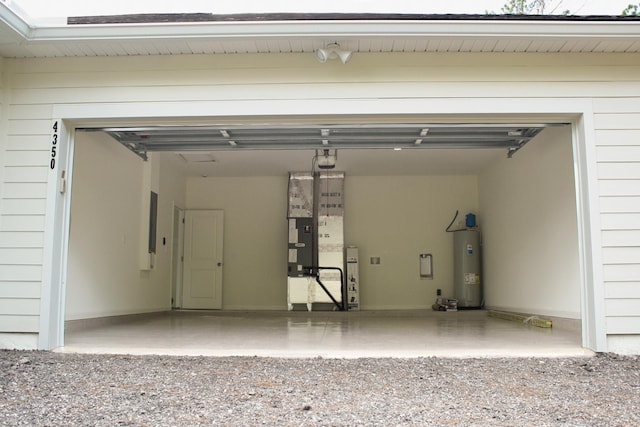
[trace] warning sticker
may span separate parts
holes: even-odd
[[[464,276],[464,280],[465,284],[478,285],[480,284],[480,274],[476,273],[465,273]]]

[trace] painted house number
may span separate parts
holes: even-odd
[[[51,152],[50,169],[53,170],[55,169],[56,161],[57,150],[58,134],[58,121],[55,121],[52,128],[53,130],[52,138],[51,143]]]

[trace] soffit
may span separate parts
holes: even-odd
[[[313,53],[317,49],[336,42],[343,48],[354,52],[373,53],[396,52],[467,52],[552,53],[556,52],[577,53],[640,53],[640,22],[637,18],[619,17],[557,17],[542,19],[538,17],[508,17],[504,19],[489,16],[441,15],[388,15],[380,16],[364,15],[332,17],[319,15],[291,16],[245,16],[241,19],[193,20],[165,20],[161,22],[91,23],[36,27],[28,24],[0,2],[0,56],[12,58],[203,54],[308,53]]]

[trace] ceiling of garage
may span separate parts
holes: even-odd
[[[356,149],[339,150],[335,170],[343,171],[350,176],[372,176],[477,175],[497,160],[506,158],[506,152],[502,149],[453,149],[409,150],[395,151],[391,149],[370,150]],[[195,152],[182,153],[166,152],[154,154],[168,157],[173,166],[182,169],[187,176],[208,177],[283,176],[292,171],[311,171],[315,151],[303,150],[276,150],[262,151],[240,151],[197,152],[196,159],[188,157]]]

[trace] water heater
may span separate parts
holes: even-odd
[[[482,290],[480,248],[480,232],[477,230],[459,230],[454,232],[454,295],[458,302],[458,308],[481,308],[483,299]]]

